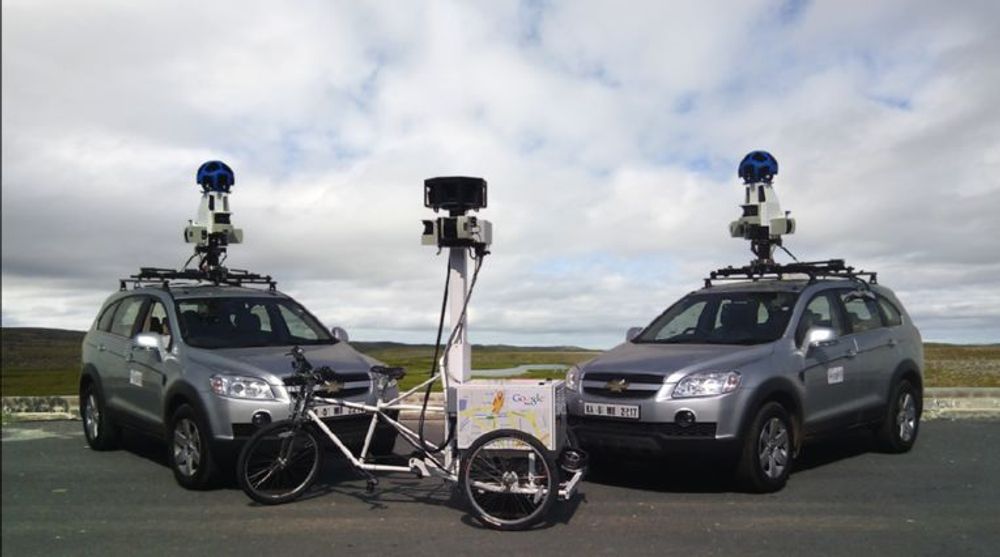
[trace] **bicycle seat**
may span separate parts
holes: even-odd
[[[406,373],[405,368],[401,367],[373,366],[370,370],[372,373],[385,376],[389,378],[397,381],[405,377]]]

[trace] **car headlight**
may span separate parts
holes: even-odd
[[[573,391],[579,391],[580,389],[581,379],[582,373],[580,369],[577,365],[573,365],[567,370],[565,381],[566,388]]]
[[[269,384],[262,380],[254,378],[232,375],[213,375],[210,380],[211,390],[217,395],[235,398],[259,400],[271,400],[276,398]]]
[[[741,377],[739,373],[735,371],[720,373],[693,373],[683,378],[674,388],[672,394],[672,398],[686,398],[714,396],[732,392],[740,385]]]

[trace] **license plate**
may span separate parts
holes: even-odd
[[[319,418],[327,418],[347,415],[362,414],[366,412],[361,409],[337,405],[326,405],[322,406],[314,407],[314,411]]]
[[[620,418],[629,419],[640,419],[640,407],[636,405],[604,404],[600,403],[584,403],[584,414],[594,416]]]

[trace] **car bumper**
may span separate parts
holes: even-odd
[[[736,445],[740,428],[738,411],[745,403],[748,392],[741,389],[729,394],[700,398],[678,399],[668,398],[673,385],[668,383],[659,393],[648,398],[616,398],[576,392],[566,394],[570,428],[580,445],[596,454],[602,451],[669,454],[689,452],[710,453],[730,453]],[[639,407],[639,420],[619,418],[599,417],[585,414],[585,403],[631,405]],[[682,425],[678,417],[686,413],[694,417],[694,423]]]
[[[253,417],[262,414],[267,416],[261,424],[275,422],[289,418],[292,404],[287,400],[274,400],[262,401],[237,399],[217,396],[211,393],[203,394],[211,403],[206,406],[214,441],[219,444],[245,442],[258,428]],[[356,414],[323,419],[326,424],[345,441],[353,441],[357,438],[363,439],[371,419],[371,414]],[[343,399],[352,402],[366,404],[374,404],[374,396],[370,394],[350,397]],[[388,428],[386,424],[379,422],[379,429]]]
[[[686,427],[673,423],[628,422],[615,420],[574,416],[569,416],[569,428],[575,440],[581,447],[595,455],[606,453],[623,453],[653,455],[666,455],[688,453],[720,455],[729,455],[735,451],[737,444],[733,438],[720,438],[716,436],[717,424],[709,422],[699,422]]]

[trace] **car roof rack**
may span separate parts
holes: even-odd
[[[857,270],[852,266],[847,266],[843,259],[830,259],[830,260],[781,264],[757,261],[742,267],[734,267],[730,266],[712,271],[704,281],[706,288],[711,287],[714,281],[737,280],[748,280],[755,281],[765,278],[774,278],[780,280],[786,275],[793,274],[804,274],[808,276],[810,284],[821,278],[844,278],[857,281],[867,286],[877,284],[877,273]]]
[[[120,279],[120,290],[127,290],[127,285],[131,283],[135,289],[143,285],[158,284],[168,290],[172,285],[177,286],[174,281],[185,281],[182,285],[190,285],[190,281],[197,283],[209,283],[217,285],[241,286],[259,284],[267,284],[269,291],[275,291],[277,282],[269,275],[262,275],[244,270],[221,267],[215,267],[209,270],[193,269],[178,270],[165,268],[142,267],[138,274],[132,275],[128,278]]]

